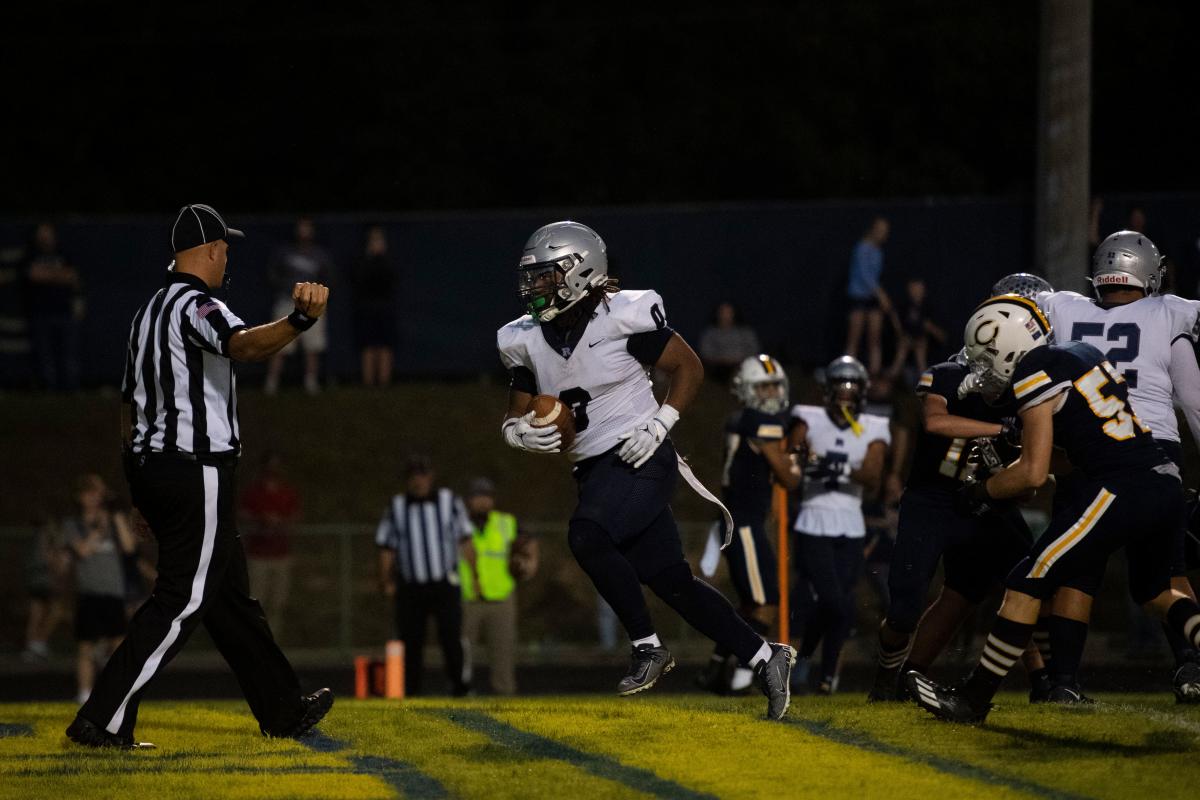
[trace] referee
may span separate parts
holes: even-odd
[[[406,469],[406,491],[393,497],[382,516],[376,532],[382,588],[385,595],[394,599],[398,637],[405,643],[405,689],[408,697],[421,694],[424,643],[428,617],[434,616],[446,674],[454,697],[465,695],[469,691],[462,639],[462,595],[458,575],[459,548],[470,544],[471,531],[463,504],[449,488],[435,489],[435,477],[431,462],[424,455],[413,455],[408,461]]]
[[[229,227],[213,207],[198,204],[182,207],[170,233],[175,259],[164,284],[137,313],[132,321],[122,390],[126,472],[134,501],[159,543],[157,578],[153,593],[132,618],[125,641],[114,652],[98,678],[91,695],[65,733],[73,742],[92,747],[138,747],[133,737],[139,701],[147,685],[178,652],[201,621],[235,675],[264,736],[296,737],[310,730],[329,710],[334,700],[329,688],[303,696],[294,670],[274,640],[260,604],[250,595],[245,557],[235,523],[235,471],[240,449],[233,361],[259,361],[270,357],[311,327],[325,310],[329,289],[316,283],[297,283],[292,291],[296,310],[286,318],[251,329],[209,292],[224,283],[229,241],[244,234]]]

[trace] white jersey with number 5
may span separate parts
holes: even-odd
[[[1034,299],[1050,319],[1057,342],[1080,341],[1096,346],[1115,367],[1123,372],[1129,391],[1129,400],[1135,413],[1150,429],[1155,438],[1178,442],[1180,438],[1173,402],[1172,349],[1177,340],[1184,339],[1194,345],[1198,334],[1200,304],[1171,295],[1153,295],[1126,304],[1103,307],[1096,300],[1074,292],[1042,292]]]
[[[574,462],[607,452],[618,444],[618,437],[653,417],[660,407],[654,396],[647,366],[630,350],[638,351],[637,343],[650,340],[652,354],[655,342],[663,342],[669,334],[661,297],[653,290],[621,290],[600,303],[578,342],[566,352],[553,348],[543,327],[526,314],[498,329],[497,344],[503,365],[510,370],[524,368],[532,372],[537,393],[556,396],[574,411],[577,435],[567,455]]]
[[[801,507],[794,526],[796,531],[814,535],[860,537],[865,536],[865,525],[861,509],[863,490],[862,485],[843,479],[824,482],[805,480]],[[807,425],[807,441],[810,452],[818,456],[831,456],[848,462],[852,470],[861,468],[871,443],[880,441],[887,445],[891,442],[889,422],[885,417],[863,413],[858,418],[861,428],[859,434],[849,427],[843,428],[835,424],[823,406],[797,405],[790,414]]]

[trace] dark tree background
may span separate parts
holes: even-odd
[[[492,2],[448,3],[345,1],[307,6],[264,3],[10,4],[0,34],[6,89],[0,212],[14,215],[75,211],[136,212],[175,207],[184,198],[208,198],[231,211],[421,209],[977,194],[1019,196],[1033,187],[1038,11],[1033,0],[981,3],[944,0],[774,3],[526,3],[517,11]],[[1200,161],[1192,156],[1200,116],[1192,42],[1200,17],[1198,4],[1096,2],[1093,184],[1097,192],[1193,189],[1200,181]]]

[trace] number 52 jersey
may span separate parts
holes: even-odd
[[[1178,425],[1173,404],[1173,388],[1170,373],[1172,345],[1181,337],[1195,344],[1199,332],[1198,303],[1170,295],[1153,295],[1127,304],[1104,307],[1091,298],[1072,292],[1061,291],[1038,294],[1036,301],[1049,317],[1058,342],[1083,341],[1098,348],[1106,358],[1124,377],[1133,409],[1158,439],[1179,441]]]
[[[501,327],[496,336],[501,363],[510,371],[514,390],[556,396],[574,411],[576,437],[567,454],[572,462],[606,453],[618,444],[618,437],[653,417],[660,407],[654,396],[647,369],[657,362],[674,332],[667,324],[662,298],[652,290],[621,290],[600,303],[591,317],[564,334],[549,323],[539,324],[527,314]]]

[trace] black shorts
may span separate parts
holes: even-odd
[[[972,603],[980,603],[992,586],[1003,581],[1013,567],[1027,555],[1032,544],[1032,535],[1015,506],[1007,505],[980,516],[965,515],[956,511],[953,496],[943,491],[908,490],[902,496],[895,549],[889,576],[889,588],[893,604],[902,597],[922,605],[939,561],[943,559],[945,584]]]
[[[730,546],[722,551],[726,557],[734,587],[743,606],[773,606],[779,604],[778,568],[775,550],[762,522],[742,525],[734,512],[735,526]]]
[[[127,629],[124,600],[120,597],[105,595],[81,594],[76,597],[75,622],[75,639],[81,642],[92,642],[102,638],[111,638],[123,636]]]
[[[635,469],[616,456],[616,448],[604,454],[578,462],[572,470],[578,485],[578,505],[570,521],[587,520],[601,527],[634,567],[643,582],[676,564],[686,563],[679,534],[669,506],[678,478],[678,462],[673,444],[668,438],[641,468]]]
[[[1172,546],[1183,511],[1183,496],[1179,479],[1173,473],[1139,470],[1134,472],[1099,479],[1083,478],[1070,497],[1056,503],[1050,525],[1029,554],[1011,572],[1006,582],[1008,588],[1042,599],[1050,597],[1058,588],[1083,575],[1102,574],[1110,554],[1123,546],[1127,551],[1130,593],[1136,602],[1145,603],[1167,588],[1171,576]]]
[[[870,311],[880,309],[879,298],[873,294],[865,298],[858,298],[851,296],[847,296],[847,301],[850,311]]]

